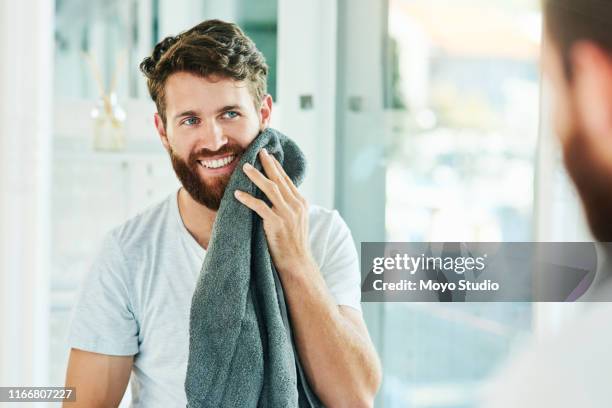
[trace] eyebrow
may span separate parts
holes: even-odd
[[[242,107],[239,105],[227,105],[216,111],[219,113],[234,110],[242,110]]]
[[[182,117],[193,116],[198,116],[198,111],[192,110],[188,110],[177,114],[174,116],[174,120],[178,119]],[[217,110],[216,113],[219,113],[234,110],[242,110],[242,107],[239,105],[227,105]]]
[[[174,116],[174,120],[178,119],[182,117],[191,116],[197,116],[198,112],[197,112],[193,110],[188,110],[177,114]]]

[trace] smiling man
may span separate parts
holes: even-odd
[[[108,233],[98,257],[84,281],[74,313],[69,339],[71,349],[66,384],[77,388],[77,402],[66,406],[99,407],[118,406],[132,373],[132,407],[171,407],[186,406],[185,381],[189,348],[189,316],[192,295],[211,239],[212,229],[226,187],[233,172],[242,171],[271,199],[272,207],[246,193],[236,195],[238,200],[261,216],[270,254],[281,279],[291,317],[296,348],[311,387],[325,405],[331,407],[352,407],[371,406],[381,378],[380,365],[361,315],[360,302],[360,278],[356,253],[349,230],[337,212],[307,204],[277,161],[263,150],[260,154],[264,174],[253,167],[237,168],[242,153],[268,125],[272,111],[272,99],[266,92],[267,67],[263,56],[236,25],[210,19],[177,36],[164,39],[141,65],[152,97],[156,104],[155,125],[182,187],[162,202]]]

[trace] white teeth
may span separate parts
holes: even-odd
[[[233,156],[229,156],[222,159],[208,160],[200,161],[198,162],[207,168],[211,168],[214,169],[226,166],[234,160],[235,156],[231,155]]]

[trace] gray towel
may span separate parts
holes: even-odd
[[[295,143],[274,129],[267,129],[258,135],[244,153],[226,188],[213,228],[210,242],[192,300],[190,316],[190,343],[185,388],[189,408],[209,407],[214,408],[261,407],[265,408],[322,407],[321,403],[311,390],[302,369],[292,338],[290,324],[282,288],[276,271],[272,263],[260,217],[233,197],[236,188],[263,199],[264,195],[242,171],[242,165],[247,162],[262,170],[258,157],[259,150],[264,147],[277,158],[296,186],[302,181],[305,170],[305,158]]]

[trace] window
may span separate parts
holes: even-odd
[[[540,18],[537,1],[425,0],[390,0],[388,20],[386,115],[391,125],[391,154],[386,169],[386,233],[388,241],[527,241],[532,240],[533,182],[539,108],[539,67]],[[478,387],[508,354],[515,342],[531,332],[532,305],[528,303],[475,303],[471,304],[387,303],[384,307],[382,346],[386,380],[383,392],[384,407],[474,407]]]
[[[436,241],[518,241],[531,239],[534,161],[538,126],[539,100],[539,75],[538,62],[540,21],[535,0],[530,7],[526,1],[449,1],[391,0],[389,11],[389,91],[386,99],[388,116],[392,124],[392,155],[387,171],[387,236],[389,240]]]

